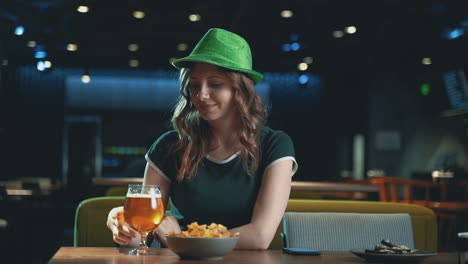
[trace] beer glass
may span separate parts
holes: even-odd
[[[144,255],[155,254],[155,252],[148,247],[146,243],[148,234],[160,224],[164,216],[164,207],[159,186],[155,185],[129,185],[124,206],[124,215],[125,221],[129,226],[138,231],[141,235],[141,241],[139,247],[130,251],[128,255]]]

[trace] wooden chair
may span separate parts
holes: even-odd
[[[432,201],[431,193],[438,188],[436,184],[429,182],[421,180],[415,180],[405,179],[394,177],[374,177],[369,179],[369,183],[379,186],[379,191],[380,201],[387,202],[393,202],[414,203],[422,205],[426,205],[426,201]],[[413,192],[415,188],[420,188],[424,189],[424,200],[413,200]],[[399,194],[399,190],[401,186],[403,189],[403,198]]]
[[[464,191],[464,201],[467,201],[468,203],[468,180],[461,180],[463,181],[459,181],[459,183],[462,187],[463,185]]]
[[[468,201],[462,202],[455,202],[447,201],[447,185],[443,184],[436,184],[428,181],[405,179],[394,177],[376,177],[369,180],[372,184],[379,186],[379,192],[380,200],[386,202],[394,202],[416,204],[424,206],[433,210],[437,216],[439,244],[439,250],[444,251],[453,250],[456,242],[456,233],[467,228],[466,222],[468,213]],[[415,188],[424,188],[424,200],[414,200],[413,193]],[[440,197],[434,199],[434,193],[439,193]],[[403,188],[403,195],[400,195],[399,189]]]
[[[438,225],[439,247],[442,251],[454,250],[456,246],[458,232],[468,230],[468,202],[444,202],[430,201],[426,206],[434,211],[437,216]]]

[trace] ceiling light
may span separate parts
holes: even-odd
[[[303,85],[307,83],[309,81],[309,77],[305,74],[301,74],[303,75],[300,75],[298,79],[299,83]]]
[[[332,34],[334,38],[342,38],[344,36],[344,32],[340,30],[336,30],[335,32],[334,30]]]
[[[128,50],[132,52],[136,52],[139,48],[139,45],[137,44],[129,44],[128,46]]]
[[[139,61],[135,59],[131,59],[130,61],[129,59],[129,66],[132,67],[138,67],[139,63]]]
[[[133,10],[133,17],[139,19],[143,19],[145,17],[145,13],[142,11],[135,10],[134,12]]]
[[[198,14],[190,14],[189,16],[189,20],[192,22],[200,21],[201,20],[201,16]]]
[[[38,59],[42,59],[47,57],[47,52],[45,51],[36,51],[34,55],[35,58]]]
[[[36,65],[37,70],[41,71],[45,71],[46,67],[44,61],[38,61]]]
[[[313,58],[309,56],[307,58],[306,56],[303,60],[305,63],[310,64],[313,62]]]
[[[23,35],[25,30],[23,26],[17,26],[15,29],[14,34],[19,36]]]
[[[455,39],[463,35],[463,29],[455,29],[451,31],[449,35],[450,40],[451,39]]]
[[[87,6],[79,6],[77,9],[77,11],[81,13],[85,13],[89,12],[89,7]]]
[[[300,71],[304,71],[307,70],[308,66],[308,64],[304,62],[300,62],[302,63],[299,63],[297,67]]]
[[[345,28],[345,32],[349,34],[353,34],[357,31],[356,27],[352,26],[349,26]]]
[[[431,58],[426,58],[428,57],[424,58],[421,60],[422,64],[427,65],[431,65],[432,63],[432,62]]]
[[[450,28],[448,29],[444,29],[442,35],[444,38],[449,39],[455,39],[460,37],[464,35],[465,34],[465,30],[462,28]]]
[[[177,50],[182,51],[186,51],[188,49],[188,45],[185,43],[181,43],[177,45]]]
[[[33,48],[37,45],[35,41],[28,41],[26,45],[28,46],[26,47],[30,47]]]
[[[295,51],[299,50],[301,46],[300,45],[299,43],[295,42],[293,43],[291,43],[291,50]]]
[[[82,74],[81,81],[84,83],[89,83],[91,80],[90,75],[86,74],[84,74],[83,76]]]
[[[283,12],[282,10],[280,14],[281,16],[281,17],[285,18],[289,18],[293,17],[294,14],[293,11],[289,10],[283,10]]]
[[[68,44],[66,48],[67,48],[68,51],[77,51],[78,47],[77,44]]]
[[[52,64],[50,61],[44,61],[44,66],[47,68],[51,68]]]

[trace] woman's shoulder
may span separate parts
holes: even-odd
[[[275,130],[271,128],[266,126],[262,126],[260,134],[260,144],[263,151],[267,151],[272,149],[281,148],[281,149],[288,148],[293,148],[293,144],[292,140],[288,134],[281,130]]]
[[[176,130],[170,130],[161,135],[158,139],[159,140],[177,139],[178,138],[178,134]]]
[[[261,129],[260,134],[260,138],[261,142],[270,141],[270,140],[279,139],[289,139],[289,135],[283,131],[281,130],[275,130],[267,126],[262,126]]]
[[[155,142],[151,145],[154,147],[157,146],[166,145],[170,145],[174,143],[178,140],[178,135],[177,131],[173,130],[171,130],[166,132],[157,138]]]
[[[295,157],[294,145],[291,138],[283,131],[279,130],[275,130],[269,127],[264,126],[261,130],[260,143],[260,150],[262,158],[261,158],[265,165],[269,165],[273,162],[279,159],[287,157]]]

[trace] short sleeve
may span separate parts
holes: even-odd
[[[162,176],[171,181],[176,177],[176,163],[175,152],[173,149],[174,144],[177,142],[178,138],[176,131],[169,131],[161,136],[152,144],[147,153],[145,157],[150,166],[157,172]]]
[[[292,175],[294,175],[298,168],[298,165],[295,158],[295,154],[294,147],[293,143],[291,139],[287,134],[282,131],[275,131],[270,129],[267,133],[266,131],[262,144],[263,154],[262,161],[265,165],[265,169],[274,165],[275,164],[284,160],[292,160],[293,162]]]

